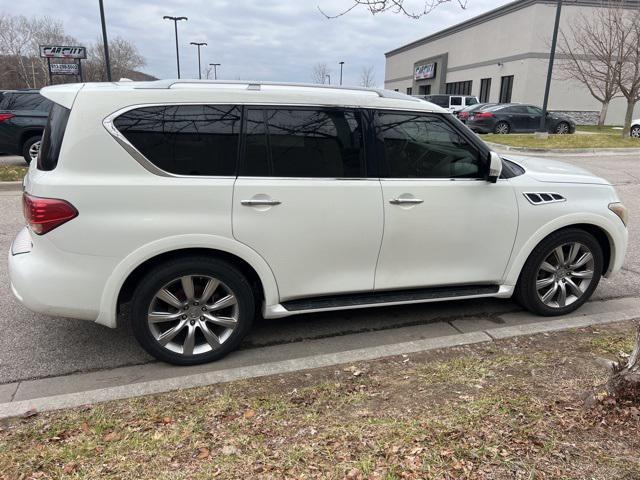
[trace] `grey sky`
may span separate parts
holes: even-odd
[[[374,65],[377,84],[381,86],[384,78],[384,52],[504,4],[508,0],[468,0],[468,6],[463,11],[455,1],[441,6],[428,16],[415,20],[390,13],[373,16],[362,7],[340,18],[328,20],[317,10],[318,5],[327,13],[340,11],[350,4],[350,0],[180,0],[162,1],[140,0],[104,0],[109,36],[121,36],[135,43],[148,62],[144,71],[161,78],[176,77],[173,23],[162,19],[163,15],[186,16],[190,19],[179,24],[181,67],[183,77],[197,77],[197,56],[195,47],[188,45],[190,41],[207,42],[208,46],[202,48],[202,63],[220,62],[219,78],[299,81],[310,82],[312,66],[319,62],[326,62],[332,70],[332,83],[336,83],[339,75],[339,60],[345,61],[344,84],[357,84],[362,66]],[[100,36],[98,0],[21,0],[16,2],[3,1],[2,13],[51,16],[63,21],[66,32],[82,42],[92,42]],[[422,6],[424,0],[407,0],[410,5]]]

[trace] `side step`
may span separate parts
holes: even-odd
[[[465,286],[436,287],[417,289],[369,292],[297,299],[280,303],[289,312],[322,309],[328,309],[389,303],[397,303],[426,300],[442,299],[481,295],[490,295],[499,292],[499,285],[469,285]]]

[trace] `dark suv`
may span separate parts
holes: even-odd
[[[40,145],[42,135],[51,105],[50,101],[40,95],[38,90],[17,90],[4,92],[0,101],[0,152],[11,154],[21,155],[27,163],[36,159]]]

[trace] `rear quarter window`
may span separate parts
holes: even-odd
[[[241,123],[241,111],[237,106],[223,105],[164,105],[158,106],[136,108],[121,115],[113,121],[115,127],[145,158],[159,169],[172,174],[194,176],[230,176],[235,174]]]
[[[37,166],[38,170],[49,171],[55,169],[58,163],[60,151],[66,128],[70,112],[70,110],[58,104],[52,104],[52,105],[42,139],[40,150],[38,155]]]

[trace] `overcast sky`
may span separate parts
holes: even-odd
[[[318,10],[318,6],[328,13],[337,13],[351,4],[349,0],[104,0],[109,36],[121,36],[135,43],[148,63],[142,70],[160,78],[176,78],[173,23],[162,19],[163,15],[187,16],[190,20],[178,24],[182,77],[197,77],[197,60],[196,47],[189,45],[190,41],[207,42],[208,46],[202,48],[202,63],[221,63],[219,78],[310,82],[313,64],[326,61],[332,72],[332,83],[338,82],[340,60],[344,61],[344,84],[357,84],[362,66],[374,66],[376,82],[382,87],[384,76],[384,52],[457,23],[504,4],[508,0],[468,0],[467,9],[461,9],[456,1],[439,7],[429,15],[417,20],[390,13],[373,16],[362,6],[337,19],[326,19]],[[66,32],[82,42],[94,42],[100,35],[98,0],[21,0],[11,2],[3,0],[2,13],[51,16],[63,21]],[[408,5],[422,6],[425,0],[405,0]]]

